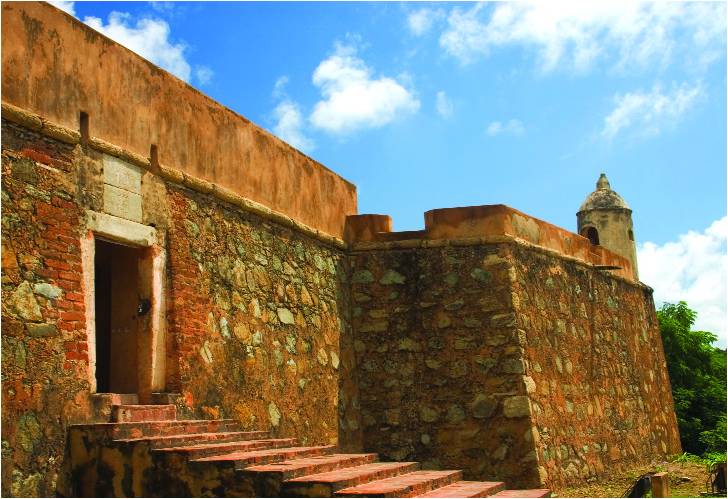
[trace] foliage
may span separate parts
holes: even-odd
[[[688,453],[699,455],[710,453],[726,454],[726,351],[711,345],[718,337],[710,332],[691,330],[697,315],[684,301],[677,304],[665,303],[657,313],[660,326],[681,438],[682,448]]]
[[[685,463],[694,463],[707,465],[709,466],[717,462],[726,462],[726,452],[714,452],[705,453],[702,457],[685,452],[671,460],[672,462]]]
[[[684,452],[684,453],[678,456],[671,461],[676,462],[683,463],[688,462],[698,462],[702,463],[702,458],[693,454],[687,453],[689,452]]]
[[[715,463],[722,462],[726,462],[726,451],[722,452],[709,452],[703,455],[703,460],[707,465],[711,465]]]

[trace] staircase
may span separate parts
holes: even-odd
[[[266,431],[242,431],[235,420],[176,420],[175,405],[140,405],[117,399],[109,411],[111,422],[70,426],[69,431],[70,454],[75,495],[86,497],[467,497],[550,497],[548,489],[506,490],[503,482],[463,481],[461,470],[422,470],[417,462],[378,462],[376,453],[339,454],[333,446],[299,446],[293,438],[271,438]]]

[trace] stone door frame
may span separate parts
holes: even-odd
[[[140,277],[151,300],[151,305],[148,331],[140,331],[138,342],[138,394],[140,403],[151,403],[151,393],[164,391],[166,383],[166,326],[165,285],[166,249],[158,236],[156,228],[104,213],[87,210],[84,234],[81,240],[84,296],[89,365],[88,370],[88,378],[91,393],[97,393],[96,368],[95,280],[95,250],[97,237],[146,250],[140,262]]]

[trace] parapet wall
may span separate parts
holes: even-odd
[[[2,101],[42,116],[69,129],[78,130],[80,112],[88,113],[89,134],[145,158],[150,156],[151,145],[156,145],[158,162],[188,174],[219,185],[312,227],[338,237],[343,234],[345,216],[356,213],[356,187],[312,159],[176,78],[49,4],[32,2],[14,3],[7,2],[2,4]]]
[[[404,240],[354,244],[351,253],[352,324],[360,402],[363,451],[379,453],[388,459],[421,461],[431,467],[464,469],[465,479],[506,481],[509,487],[561,487],[600,477],[680,452],[679,438],[661,340],[650,289],[643,284],[590,267],[589,263],[508,235],[494,236],[490,230],[504,230],[496,216],[489,227],[461,225],[459,235],[473,227],[491,236],[454,239],[417,239],[409,232]]]
[[[376,243],[392,243],[383,247],[439,246],[445,244],[474,244],[514,240],[537,246],[568,258],[572,258],[598,268],[611,270],[616,275],[633,280],[632,265],[629,260],[600,246],[592,245],[588,239],[504,205],[485,205],[478,206],[438,209],[425,212],[425,229],[421,231],[392,232],[390,216],[365,214],[348,216],[344,237],[355,248],[367,249],[382,246]]]
[[[466,480],[503,480],[512,488],[539,486],[540,481],[534,457],[534,443],[521,355],[525,334],[516,328],[511,295],[509,243],[356,251],[350,256],[352,269],[351,284],[352,320],[359,392],[363,451],[380,453],[384,460],[414,460],[423,462],[425,468],[462,469]]]
[[[511,251],[513,281],[511,295],[516,321],[514,326],[525,333],[522,355],[530,404],[538,471],[554,489],[646,464],[659,457],[679,454],[681,449],[669,378],[651,290],[644,285],[591,270],[580,265],[514,244]]]

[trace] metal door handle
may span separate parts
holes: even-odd
[[[137,310],[137,314],[138,316],[142,316],[148,313],[151,308],[151,301],[148,299],[140,299],[139,304]]]

